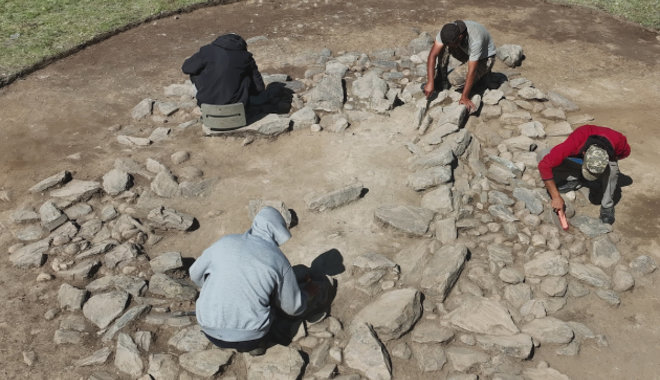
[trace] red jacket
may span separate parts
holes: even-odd
[[[609,141],[614,149],[614,155],[616,160],[625,158],[630,155],[631,149],[624,135],[610,128],[592,125],[583,125],[574,130],[567,138],[564,142],[556,146],[539,162],[538,167],[542,180],[548,180],[553,178],[552,170],[563,162],[563,160],[569,157],[580,157],[582,149],[589,136],[596,135],[604,137]]]

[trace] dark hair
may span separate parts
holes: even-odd
[[[452,44],[457,42],[459,36],[467,30],[465,23],[461,20],[457,20],[452,23],[445,24],[441,30],[440,34],[442,43],[445,44]]]

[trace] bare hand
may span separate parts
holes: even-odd
[[[551,205],[554,211],[554,212],[558,212],[560,210],[564,210],[565,204],[564,200],[560,197],[558,197],[551,200]]]
[[[461,104],[465,105],[469,113],[476,109],[476,107],[472,101],[469,98],[465,97],[461,97],[460,101],[459,99],[459,104]]]
[[[433,92],[434,90],[434,85],[433,81],[429,81],[424,87],[424,93],[427,99]]]

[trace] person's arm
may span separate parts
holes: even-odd
[[[265,89],[265,85],[262,76],[259,71],[258,67],[253,58],[251,61],[252,71],[251,76],[252,74],[252,84],[257,94],[263,92]]]
[[[199,51],[192,56],[185,60],[182,66],[182,70],[185,74],[192,75],[197,75],[205,68],[205,63],[201,56]]]
[[[555,212],[559,211],[564,209],[565,202],[561,196],[559,191],[554,180],[555,179],[548,179],[543,181],[548,192],[551,198],[551,206]]]
[[[468,70],[464,87],[459,103],[464,105],[468,108],[468,112],[472,112],[475,107],[474,103],[470,99],[470,93],[472,88],[475,81],[476,74],[478,63],[478,61],[467,61]]]
[[[303,313],[306,309],[307,305],[306,298],[300,289],[293,270],[290,266],[289,267],[284,274],[282,281],[279,285],[277,299],[280,309],[287,314],[291,316],[297,316]]]
[[[190,277],[193,282],[200,288],[202,287],[205,279],[204,275],[209,264],[208,255],[203,254],[198,258],[197,258],[191,266],[189,270]]]
[[[433,93],[434,89],[434,79],[436,63],[438,57],[442,53],[444,46],[442,43],[435,41],[429,53],[427,60],[427,82],[424,88],[424,93],[427,98]]]

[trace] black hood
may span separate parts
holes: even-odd
[[[212,44],[228,50],[247,50],[247,45],[244,39],[240,36],[236,34],[226,34],[217,38]]]

